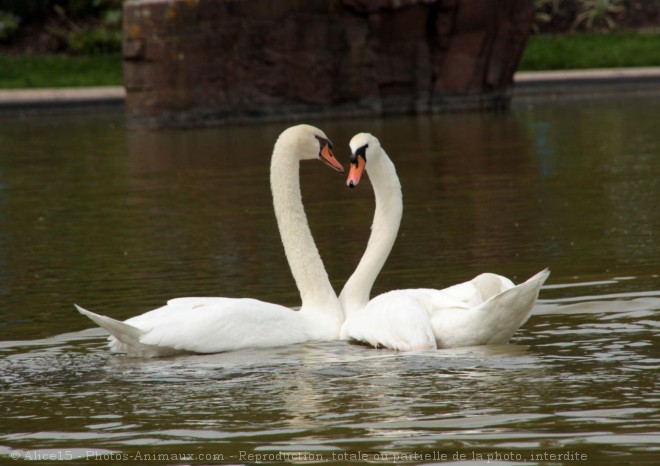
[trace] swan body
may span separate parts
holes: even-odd
[[[307,125],[298,125],[285,130],[276,141],[271,160],[271,187],[275,213],[286,256],[303,302],[299,312],[280,305],[247,298],[199,297],[172,299],[164,306],[122,322],[75,306],[79,311],[110,333],[110,349],[114,352],[126,353],[130,356],[153,357],[190,353],[215,353],[239,349],[279,346],[315,340],[333,340],[338,338],[343,316],[341,308],[312,237],[302,203],[299,178],[299,164],[301,160],[320,159],[339,172],[344,170],[332,153],[332,144],[321,130]]]
[[[380,145],[378,139],[368,133],[360,133],[351,140],[351,166],[347,183],[352,188],[359,183],[362,171],[366,169],[372,183],[376,199],[376,211],[367,248],[353,275],[348,280],[339,297],[346,318],[340,330],[340,338],[354,340],[399,351],[405,351],[506,343],[520,326],[528,319],[541,287],[549,275],[549,270],[542,271],[523,283],[515,286],[508,278],[490,273],[484,273],[467,282],[444,289],[410,289],[390,291],[368,300],[374,282],[392,248],[397,235],[403,210],[401,189],[394,165]]]

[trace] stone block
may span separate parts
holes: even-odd
[[[496,106],[501,106],[524,46],[531,23],[532,0],[265,0],[137,0],[124,5],[124,71],[129,119],[135,124],[158,125],[196,125],[258,120],[289,119],[305,116],[377,115],[386,113],[440,111],[452,108],[487,108],[490,101]]]

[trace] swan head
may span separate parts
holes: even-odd
[[[349,174],[347,178],[347,186],[353,188],[358,185],[367,163],[367,151],[371,160],[380,154],[380,143],[378,139],[369,133],[359,133],[352,138],[349,144],[351,150]]]
[[[317,128],[310,125],[300,124],[302,125],[293,126],[283,131],[277,141],[276,145],[285,145],[293,150],[300,160],[308,160],[319,159],[327,165],[340,173],[344,172],[343,166],[338,162],[333,153],[333,145],[324,132]]]

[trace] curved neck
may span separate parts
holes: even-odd
[[[289,266],[301,296],[302,302],[301,312],[319,312],[328,314],[341,320],[343,318],[336,295],[331,285],[326,271],[313,239],[302,202],[299,175],[299,159],[291,154],[292,148],[277,141],[271,160],[270,177],[274,208],[279,231]]]
[[[356,310],[366,306],[374,283],[393,247],[399,228],[403,210],[401,186],[394,165],[382,149],[380,156],[369,161],[366,169],[372,184],[376,200],[376,207],[367,248],[354,272],[346,283],[339,297],[345,316]]]

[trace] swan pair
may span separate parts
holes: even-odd
[[[344,172],[343,167],[333,156],[331,140],[320,130],[307,124],[286,129],[276,141],[271,160],[270,181],[277,224],[288,262],[302,301],[299,312],[280,305],[247,298],[180,298],[171,300],[164,306],[123,322],[76,307],[83,314],[110,333],[110,347],[112,351],[139,357],[154,357],[193,353],[215,353],[247,348],[279,346],[317,340],[350,339],[402,351],[419,349],[505,343],[528,317],[539,291],[549,272],[543,271],[523,284],[515,286],[506,278],[491,274],[482,274],[471,281],[443,290],[419,289],[391,291],[369,300],[371,289],[395,241],[402,214],[401,188],[393,165],[375,137],[365,133],[358,134],[351,141],[351,167],[347,183],[352,187],[357,185],[365,168],[372,182],[376,198],[376,211],[367,250],[337,299],[311,234],[302,203],[299,176],[299,161],[319,159],[338,172]]]

